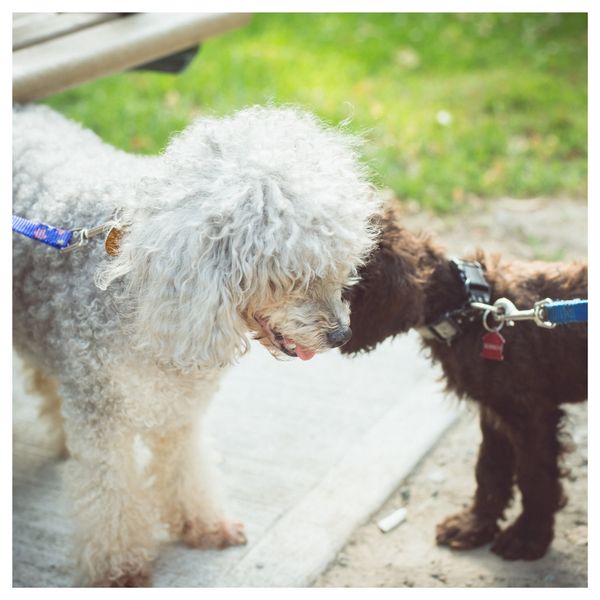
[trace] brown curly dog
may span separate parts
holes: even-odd
[[[471,549],[493,541],[491,550],[505,559],[535,560],[544,555],[553,539],[554,513],[565,504],[560,481],[559,459],[563,448],[559,439],[563,414],[560,404],[580,402],[587,400],[587,323],[571,323],[547,330],[527,320],[501,330],[505,346],[483,349],[484,330],[481,311],[460,312],[466,301],[467,290],[454,265],[428,237],[415,235],[402,228],[397,214],[390,207],[381,218],[381,231],[378,248],[359,274],[360,282],[346,292],[351,304],[352,339],[340,350],[345,354],[372,350],[383,340],[414,328],[422,333],[424,346],[443,369],[448,389],[479,404],[482,439],[476,467],[477,488],[472,505],[467,510],[447,518],[437,526],[437,543],[457,549]],[[490,302],[505,296],[521,309],[533,307],[534,302],[547,297],[556,300],[587,298],[587,261],[571,263],[510,262],[478,252],[468,260],[479,262],[485,279],[491,286]],[[513,524],[501,532],[498,523],[511,499],[515,482],[522,494],[522,512]],[[450,313],[451,319],[439,318]]]

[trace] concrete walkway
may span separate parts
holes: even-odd
[[[276,361],[258,344],[226,377],[206,423],[218,456],[227,491],[229,514],[246,522],[249,545],[219,552],[191,550],[177,544],[165,545],[155,567],[155,587],[196,586],[289,587],[310,585],[334,558],[356,528],[374,513],[459,414],[456,401],[443,398],[438,371],[420,354],[417,336],[412,334],[383,345],[377,352],[350,360],[333,351],[305,363]],[[71,525],[66,518],[60,483],[61,463],[53,459],[35,417],[36,400],[25,393],[17,363],[14,384],[14,447],[13,586],[70,586],[74,570],[69,555]]]

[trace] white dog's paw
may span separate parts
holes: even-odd
[[[187,520],[184,525],[181,537],[184,542],[191,547],[209,549],[223,549],[230,546],[247,544],[247,540],[243,523],[224,519],[214,523],[209,524],[196,518],[195,520]]]

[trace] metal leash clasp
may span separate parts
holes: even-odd
[[[533,308],[524,310],[518,309],[513,302],[508,299],[503,297],[495,301],[493,306],[481,303],[471,303],[471,306],[484,311],[483,320],[484,328],[489,331],[499,331],[505,323],[508,326],[514,326],[515,321],[533,320],[538,326],[546,328],[553,328],[557,325],[545,319],[545,306],[553,301],[549,298],[544,299],[535,303]],[[496,322],[496,325],[491,325],[488,320],[491,315]]]
[[[68,245],[60,250],[61,253],[67,253],[80,248],[87,244],[89,240],[88,235],[88,229],[80,227],[72,230],[73,236],[78,235],[77,241]]]
[[[545,306],[551,302],[551,298],[546,298],[535,303],[533,308],[525,310],[518,309],[511,301],[506,298],[500,298],[493,304],[499,311],[499,317],[506,322],[507,326],[513,326],[515,321],[532,320],[540,327],[549,328],[554,328],[557,324],[549,322],[545,318]]]
[[[79,237],[76,241],[61,249],[61,252],[70,252],[84,246],[88,243],[90,238],[97,236],[109,231],[113,228],[119,226],[119,219],[120,209],[117,209],[113,215],[111,220],[102,224],[91,228],[79,227],[72,230],[73,235]]]
[[[534,320],[538,326],[550,329],[556,327],[557,324],[546,320],[546,315],[545,306],[553,302],[550,298],[546,298],[539,301],[534,304]]]

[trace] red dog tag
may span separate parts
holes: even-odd
[[[496,332],[490,332],[484,335],[483,340],[483,347],[480,356],[486,359],[498,361],[503,361],[503,348],[506,340],[503,337],[499,332],[495,331]]]

